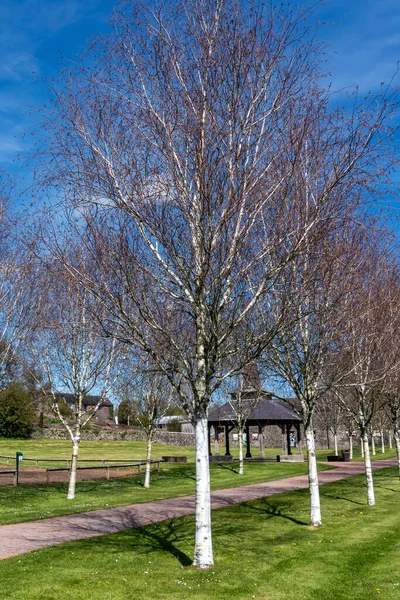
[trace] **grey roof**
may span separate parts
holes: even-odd
[[[300,422],[301,420],[297,414],[288,407],[284,405],[283,401],[277,399],[268,394],[261,392],[262,396],[255,402],[253,398],[247,400],[243,399],[244,412],[250,416],[246,419],[249,424],[253,422]],[[236,413],[234,409],[235,401],[233,396],[233,400],[211,411],[208,417],[208,421],[214,423],[227,423],[236,421]]]
[[[87,395],[83,401],[83,407],[90,406],[96,406],[102,397],[98,395]],[[59,393],[58,396],[66,401],[70,405],[75,405],[75,398],[74,394],[66,393]],[[107,407],[112,407],[113,405],[107,398],[101,403],[100,408]]]

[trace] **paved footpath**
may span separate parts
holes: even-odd
[[[162,521],[166,519],[176,518],[194,513],[194,495],[164,500],[100,510],[30,522],[0,526],[0,560],[48,546],[103,535]],[[308,484],[307,474],[289,478],[216,491],[212,493],[212,508],[215,509],[272,495],[307,488]],[[333,470],[319,472],[319,481],[321,485],[364,472],[364,463],[341,463]],[[392,458],[373,462],[373,468],[377,469],[397,465],[396,459]]]

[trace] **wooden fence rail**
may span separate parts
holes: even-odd
[[[146,464],[146,461],[135,461],[137,462],[127,464],[109,465],[98,465],[77,467],[77,471],[97,469],[106,469],[106,479],[109,480],[110,478],[110,468],[127,468],[138,467],[138,473],[142,472],[141,471],[141,467]],[[71,467],[67,468],[63,467],[64,468],[50,468],[46,469],[46,483],[49,483],[49,474],[53,472],[58,472],[71,471]],[[155,460],[150,460],[151,464],[157,464],[157,471],[159,471],[162,460],[153,459]]]

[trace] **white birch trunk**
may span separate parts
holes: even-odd
[[[147,449],[146,462],[145,473],[144,488],[149,488],[150,486],[151,461],[152,441],[152,436],[153,438],[152,432],[151,432],[148,437],[147,442]]]
[[[196,500],[195,513],[196,527],[194,557],[193,565],[202,569],[206,569],[213,565],[212,541],[211,532],[211,514],[209,460],[208,437],[208,424],[207,417],[197,416],[195,425],[196,447]]]
[[[338,456],[338,442],[337,435],[335,432],[334,437],[334,450],[335,456]]]
[[[372,431],[371,439],[371,443],[372,455],[375,456],[376,454],[375,440],[373,432]]]
[[[391,449],[393,448],[392,433],[391,431],[388,432],[388,436],[389,448]]]
[[[384,434],[384,432],[383,431],[379,432],[381,433],[381,451],[383,455],[385,452]]]
[[[351,434],[349,437],[349,459],[352,460],[353,458],[353,437]]]
[[[258,432],[259,438],[259,458],[263,458],[265,457],[264,448],[264,443],[263,428],[259,426]]]
[[[307,446],[308,470],[308,474],[310,497],[310,524],[315,527],[321,525],[321,514],[320,499],[317,468],[314,434],[313,431],[312,426],[308,426],[305,431],[306,442]]]
[[[367,486],[367,497],[368,505],[375,506],[374,486],[373,482],[372,469],[370,455],[368,436],[368,434],[366,431],[363,436],[364,458],[365,469]]]
[[[244,473],[244,467],[243,446],[243,429],[239,428],[239,472],[238,470],[239,475],[243,475]]]
[[[215,430],[214,451],[214,453],[217,457],[219,454],[219,445],[218,432],[219,431]]]
[[[400,477],[400,434],[398,430],[396,430],[394,434],[396,449],[398,465],[398,469],[399,479]]]
[[[364,449],[363,440],[361,436],[360,438],[360,443],[361,453],[361,457],[364,458]]]
[[[79,437],[74,437],[73,442],[73,448],[71,464],[70,476],[68,490],[67,499],[70,500],[74,499],[75,496],[76,482],[77,464],[79,448],[79,444],[80,440]]]

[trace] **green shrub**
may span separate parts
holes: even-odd
[[[167,428],[167,430],[170,432],[181,432],[182,430],[182,424],[180,420],[178,419],[173,419],[168,423]]]
[[[73,413],[70,407],[66,401],[62,398],[58,403],[58,406],[60,413],[64,418],[71,419],[73,418]]]
[[[35,414],[32,408],[32,397],[30,393],[26,391],[21,384],[12,384],[0,393],[0,436],[11,438],[19,437],[24,438],[28,438],[32,432],[35,418]]]

